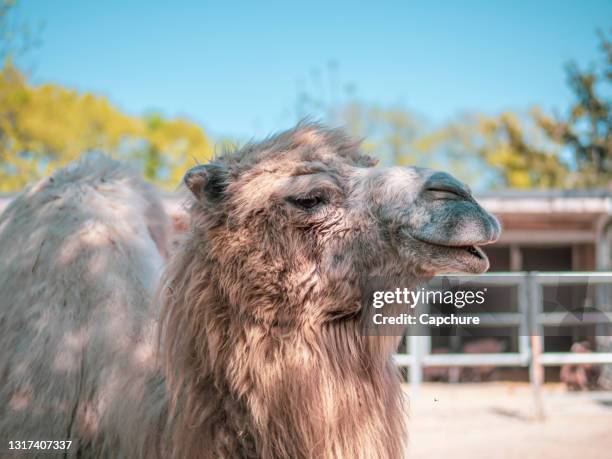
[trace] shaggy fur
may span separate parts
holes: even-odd
[[[0,375],[0,457],[7,457],[8,440],[76,440],[68,455],[72,457],[90,451],[102,432],[101,418],[106,406],[115,397],[126,369],[146,365],[153,355],[154,326],[146,319],[151,316],[151,298],[158,284],[163,262],[160,253],[165,251],[167,222],[161,202],[155,191],[122,165],[105,156],[93,154],[22,192],[0,217]],[[43,457],[52,457],[53,453],[38,452]],[[32,449],[26,456],[35,457],[38,453]]]
[[[168,394],[171,398],[167,455],[173,457],[351,458],[402,458],[407,436],[399,378],[390,358],[398,343],[398,337],[364,337],[365,306],[361,300],[373,277],[385,279],[402,278],[412,285],[438,272],[457,271],[480,272],[489,266],[464,257],[464,250],[437,244],[466,245],[491,242],[499,236],[498,222],[475,203],[466,187],[447,175],[419,169],[370,169],[375,161],[359,153],[358,146],[339,131],[304,125],[259,144],[250,145],[189,172],[184,180],[193,194],[190,229],[165,275],[161,336]]]
[[[136,288],[135,274],[149,271],[138,263],[151,254],[145,250],[127,259],[110,259],[96,272],[122,276],[122,289],[104,283],[97,290],[116,295],[122,292],[142,293],[141,302],[96,322],[107,340],[99,347],[75,340],[88,350],[80,361],[81,383],[68,382],[51,371],[29,375],[71,395],[74,409],[68,425],[45,433],[43,422],[51,407],[24,431],[9,421],[11,435],[21,438],[26,434],[76,438],[81,456],[164,458],[401,458],[406,440],[402,390],[391,356],[397,345],[398,337],[364,336],[368,308],[363,298],[373,280],[406,279],[411,286],[443,271],[481,272],[489,266],[486,257],[473,256],[462,247],[492,242],[499,236],[499,224],[472,199],[468,189],[447,174],[412,168],[373,169],[374,160],[359,153],[358,145],[338,131],[304,125],[189,170],[184,180],[191,193],[189,227],[167,267],[160,292],[162,308],[159,325],[160,367],[145,358],[140,365],[120,366],[137,354],[139,340],[127,337],[142,336],[147,318],[133,319],[146,308],[148,290]],[[21,330],[34,325],[20,310],[34,297],[32,293],[5,309],[19,319],[3,348],[17,349],[0,368],[5,379],[21,381],[17,375],[20,361],[51,362],[65,330],[94,331],[93,326],[53,323],[57,339],[45,348],[40,341],[24,347]],[[83,309],[74,302],[64,306],[64,316],[80,317],[83,312],[117,300],[91,295]],[[41,228],[38,243],[53,231],[53,223],[40,219],[31,223],[22,220],[12,231]],[[140,242],[153,252],[150,235],[124,233],[119,248]],[[61,282],[63,295],[95,287],[73,279]],[[116,225],[136,225],[147,217],[134,210],[117,219]],[[40,273],[43,299],[58,281],[47,271]],[[33,408],[31,396],[2,415],[2,419]],[[14,275],[0,284],[1,295],[24,282]],[[67,245],[82,238],[76,228],[61,229]],[[26,385],[21,382],[4,391],[4,400],[12,400]],[[56,218],[69,219],[91,206],[80,207],[67,213],[57,208]],[[45,266],[53,265],[56,255],[43,252]],[[11,243],[0,225],[0,247]],[[75,273],[65,265],[55,264],[63,276]],[[38,303],[32,310],[42,316],[45,307]],[[40,400],[52,402],[54,392],[48,392]],[[99,392],[104,403],[90,404]],[[87,415],[93,412],[96,423],[90,423]],[[29,240],[22,245],[38,247]]]

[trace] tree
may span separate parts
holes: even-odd
[[[399,104],[391,105],[376,104],[358,100],[356,86],[351,83],[340,83],[338,62],[330,60],[324,71],[313,69],[310,73],[310,78],[302,82],[296,102],[296,112],[298,121],[306,117],[325,120],[329,124],[343,126],[353,137],[363,139],[362,149],[367,152],[372,152],[387,162],[400,165],[416,164],[429,165],[431,157],[427,154],[422,154],[420,140],[425,131],[423,120]]]
[[[569,108],[565,116],[553,116],[536,107],[526,115],[507,112],[497,116],[470,115],[457,123],[444,127],[438,137],[442,145],[463,145],[463,153],[468,157],[470,152],[477,154],[492,171],[490,185],[500,188],[565,188],[612,187],[612,121],[610,93],[612,78],[612,44],[601,34],[601,47],[606,55],[602,68],[593,68],[589,71],[581,71],[576,63],[569,63],[566,68],[569,87],[573,92],[576,100]]]
[[[30,26],[29,24],[19,20],[15,13],[17,5],[17,0],[0,0],[0,63],[12,62],[40,44],[40,32],[42,25],[35,27]]]
[[[144,161],[144,173],[146,177],[169,186],[175,186],[182,178],[187,169],[195,164],[196,158],[204,159],[212,157],[212,150],[209,140],[201,128],[188,120],[179,118],[170,120],[166,119],[159,113],[149,113],[144,118],[144,131],[142,135],[145,141],[142,149],[135,152],[134,156],[141,157]]]
[[[464,116],[459,122],[451,123],[439,130],[436,136],[439,147],[447,151],[448,155],[460,163],[461,157],[466,163],[477,164],[487,177],[485,183],[488,187],[499,188],[551,188],[564,186],[570,172],[568,164],[563,160],[558,149],[550,141],[530,116],[522,116],[512,112],[506,112],[494,117],[479,115]]]
[[[581,70],[575,62],[570,62],[566,67],[568,83],[576,100],[570,107],[565,117],[553,117],[536,110],[534,115],[540,127],[546,132],[550,139],[573,152],[577,173],[571,186],[583,187],[612,186],[612,103],[610,96],[612,89],[612,44],[603,33],[600,34],[601,48],[605,56],[599,68],[594,67],[587,71]]]
[[[28,83],[24,75],[8,63],[0,73],[0,191],[16,190],[75,159],[88,150],[100,150],[115,156],[136,161],[149,179],[166,187],[175,187],[187,168],[195,163],[194,157],[204,159],[211,157],[212,151],[209,139],[200,127],[185,119],[168,120],[159,114],[152,114],[143,118],[127,115],[116,108],[106,98],[87,93],[80,93],[52,84],[33,86]]]
[[[326,71],[312,70],[310,79],[303,83],[296,103],[298,119],[308,115],[346,126],[351,134],[365,139],[363,148],[395,164],[413,164],[432,167],[443,167],[462,178],[486,187],[503,188],[563,188],[612,187],[612,120],[610,94],[612,78],[612,43],[601,34],[601,48],[606,54],[601,66],[584,72],[573,62],[566,66],[567,80],[576,100],[569,108],[565,117],[551,115],[536,107],[525,113],[505,112],[496,116],[473,114],[434,129],[430,128],[418,117],[400,105],[386,106],[359,101],[355,96],[355,85],[338,84],[338,65],[333,62],[328,65]]]
[[[88,150],[100,150],[115,156],[128,159],[139,165],[147,178],[167,188],[175,187],[186,170],[195,163],[195,158],[207,159],[212,155],[211,143],[202,128],[186,119],[167,119],[157,112],[140,118],[123,113],[111,104],[107,98],[88,93],[80,93],[54,84],[30,85],[26,75],[15,66],[16,59],[36,46],[39,41],[37,30],[18,20],[15,14],[17,0],[0,0],[0,62],[4,65],[0,71],[0,192],[16,190],[75,159]]]

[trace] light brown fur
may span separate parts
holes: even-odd
[[[259,144],[253,144],[188,173],[185,181],[195,196],[191,204],[191,225],[181,248],[166,271],[161,332],[168,390],[171,397],[169,436],[173,457],[349,458],[402,458],[406,441],[404,401],[397,372],[390,358],[398,343],[398,336],[365,336],[364,328],[367,312],[362,297],[371,277],[401,278],[413,285],[438,272],[453,270],[477,271],[485,268],[460,265],[445,249],[392,233],[389,228],[404,225],[420,238],[436,238],[458,244],[491,242],[499,233],[498,223],[467,196],[465,204],[418,202],[425,183],[448,183],[450,188],[462,186],[449,177],[422,170],[372,170],[373,160],[360,154],[357,145],[338,131],[306,124]],[[295,207],[295,198],[323,195],[325,203],[311,211]],[[429,236],[427,222],[436,222],[437,234]]]
[[[446,174],[414,168],[373,169],[374,160],[359,153],[358,145],[338,131],[305,124],[260,143],[249,145],[189,171],[184,179],[191,193],[189,228],[170,260],[160,290],[162,308],[158,327],[160,356],[159,366],[146,357],[142,365],[126,368],[99,417],[97,436],[81,456],[168,458],[401,458],[407,439],[403,396],[397,372],[391,360],[399,337],[367,336],[363,329],[369,313],[363,296],[374,278],[388,284],[400,277],[413,286],[437,273],[453,271],[481,272],[489,266],[485,258],[473,257],[460,247],[491,242],[499,235],[498,222],[475,203],[467,188]]]

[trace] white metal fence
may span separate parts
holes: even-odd
[[[510,353],[463,353],[431,354],[432,336],[408,336],[404,352],[398,352],[394,357],[398,366],[408,368],[410,381],[413,391],[417,391],[423,379],[423,369],[429,367],[446,367],[450,368],[486,366],[503,367],[528,367],[535,398],[537,417],[543,416],[540,388],[543,382],[544,366],[551,366],[567,364],[595,364],[612,363],[612,352],[573,353],[569,352],[548,352],[543,347],[544,327],[583,325],[594,325],[612,322],[612,272],[556,272],[552,273],[523,272],[519,273],[490,273],[478,277],[477,285],[516,288],[518,304],[515,312],[493,312],[480,315],[480,327],[517,327],[518,351]],[[597,295],[597,307],[602,313],[585,313],[573,318],[571,314],[560,312],[544,312],[543,288],[547,286],[565,286],[567,285],[594,285],[603,286]]]

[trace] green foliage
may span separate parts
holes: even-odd
[[[527,117],[508,112],[494,117],[479,116],[468,118],[457,127],[442,129],[447,133],[441,136],[446,143],[452,140],[463,144],[464,152],[477,153],[494,172],[493,185],[499,187],[524,188],[565,188],[612,187],[612,119],[610,94],[612,79],[612,44],[601,34],[601,47],[606,56],[601,69],[593,68],[588,71],[581,71],[575,63],[568,64],[566,68],[568,83],[576,99],[564,117],[555,117],[535,107]]]
[[[576,99],[563,116],[554,116],[536,108],[526,115],[508,112],[495,116],[474,115],[434,128],[400,105],[383,105],[358,101],[354,84],[341,84],[338,77],[338,63],[331,60],[323,71],[314,68],[308,79],[302,83],[295,107],[298,120],[309,115],[335,125],[344,125],[352,136],[364,139],[362,148],[389,163],[444,168],[472,183],[504,188],[557,188],[612,187],[612,118],[610,94],[612,79],[612,43],[601,34],[601,47],[605,57],[600,66],[582,70],[573,62],[566,67],[568,83]],[[199,126],[185,119],[168,119],[156,112],[137,117],[123,113],[104,97],[73,91],[51,83],[34,87],[14,64],[16,58],[38,43],[36,30],[19,21],[15,13],[16,0],[0,0],[0,61],[5,65],[0,71],[0,191],[16,190],[74,159],[89,150],[101,150],[136,163],[148,179],[167,188],[174,188],[186,170],[198,160],[212,157],[210,140]]]
[[[547,142],[539,137],[540,132],[533,125],[530,132],[515,113],[504,113],[496,118],[491,119],[483,118],[480,122],[479,128],[486,142],[477,150],[487,163],[501,171],[505,186],[517,188],[550,188],[563,186],[568,175],[568,165],[562,162],[558,152],[546,149]]]
[[[347,104],[336,112],[336,124],[344,125],[352,136],[363,139],[362,147],[366,152],[370,152],[387,159],[392,163],[401,165],[414,164],[423,160],[423,156],[419,156],[420,150],[419,140],[424,130],[420,119],[410,112],[399,106],[386,107],[378,105],[368,105],[354,101]]]
[[[144,172],[146,177],[152,180],[162,180],[169,184],[175,184],[179,182],[188,168],[194,165],[196,159],[209,159],[212,155],[210,141],[199,126],[185,119],[166,120],[160,113],[150,113],[143,118],[144,129],[142,133],[144,147],[135,154],[144,159]]]
[[[0,61],[5,63],[0,72],[0,192],[14,191],[64,165],[90,150],[99,150],[138,164],[147,178],[166,188],[174,188],[188,168],[196,163],[195,157],[203,160],[212,157],[210,141],[201,127],[185,119],[167,119],[157,112],[140,118],[123,113],[105,98],[88,93],[81,93],[53,84],[29,85],[26,76],[12,64],[19,56],[38,44],[37,31],[19,20],[15,13],[16,0],[0,0]]]
[[[423,123],[417,116],[400,105],[388,106],[363,102],[356,97],[356,86],[351,83],[341,83],[339,76],[339,66],[337,61],[329,61],[323,70],[316,68],[312,69],[308,78],[300,82],[301,87],[297,96],[295,110],[298,121],[307,118],[321,119],[332,125],[344,127],[351,136],[362,140],[362,150],[375,155],[385,162],[404,165],[413,164],[430,165],[430,159],[421,149],[420,139],[424,131]]]
[[[601,33],[601,49],[605,56],[599,68],[593,68],[587,71],[581,71],[575,63],[568,64],[566,68],[568,83],[575,97],[575,101],[570,107],[566,116],[557,118],[535,111],[534,116],[539,126],[545,131],[549,138],[562,147],[569,149],[573,152],[576,170],[570,185],[578,187],[612,186],[612,101],[609,96],[612,92],[612,43]]]
[[[209,139],[200,127],[185,119],[166,119],[159,114],[150,114],[143,118],[134,117],[121,112],[105,98],[87,93],[81,93],[51,84],[36,86],[29,85],[24,75],[8,63],[0,73],[0,191],[16,190],[74,159],[89,150],[100,150],[117,157],[136,160],[150,180],[169,188],[176,186],[186,169],[195,163],[194,158],[205,159],[210,157],[212,153]]]
[[[488,171],[488,186],[495,188],[552,188],[564,186],[570,173],[568,164],[562,160],[559,150],[554,146],[531,117],[522,117],[512,112],[505,112],[498,116],[488,117],[482,115],[466,116],[460,122],[448,124],[437,133],[436,140],[442,148],[449,152],[449,156],[458,159],[463,157],[466,162],[476,162],[482,170]]]
[[[296,111],[299,119],[308,113],[336,125],[344,125],[352,135],[364,139],[363,149],[398,165],[415,165],[444,168],[473,183],[498,188],[571,188],[612,186],[612,120],[610,94],[612,79],[612,44],[601,34],[601,47],[605,54],[602,68],[582,72],[575,63],[570,63],[566,68],[569,86],[577,100],[569,108],[565,117],[555,117],[535,107],[527,114],[505,112],[496,116],[472,115],[432,129],[412,113],[401,106],[385,106],[361,102],[356,99],[354,85],[340,85],[337,76],[337,64],[328,64],[327,73],[315,69],[311,73],[311,78],[305,82],[297,100]],[[342,94],[337,89],[342,87],[347,88]]]

